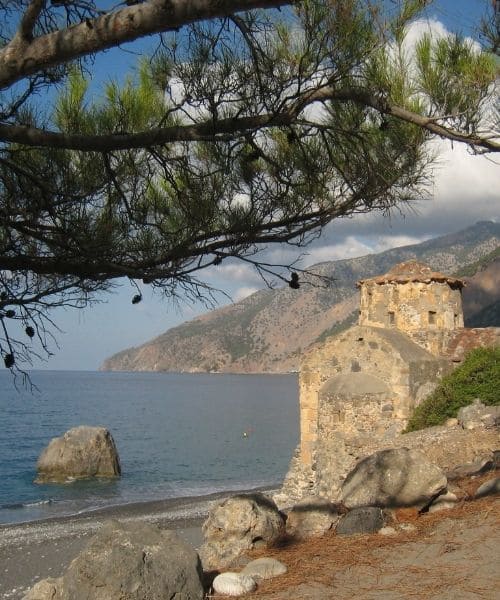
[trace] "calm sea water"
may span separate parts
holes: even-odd
[[[219,491],[280,484],[298,439],[298,393],[296,375],[247,375],[61,372],[34,372],[31,376],[41,393],[17,392],[9,373],[3,370],[0,374],[0,523],[18,522],[85,511],[109,505],[186,496],[197,496]],[[105,426],[110,429],[117,445],[122,465],[122,477],[115,481],[84,481],[63,485],[34,485],[36,460],[51,438],[60,435],[70,428],[81,424]]]

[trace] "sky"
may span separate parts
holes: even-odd
[[[427,239],[462,229],[480,220],[500,221],[500,166],[486,157],[473,156],[462,146],[439,141],[440,160],[433,170],[433,183],[429,190],[429,199],[415,204],[401,214],[394,214],[389,218],[377,214],[365,215],[332,223],[318,240],[306,249],[300,266],[305,267],[323,261],[351,258],[423,241]],[[131,305],[131,298],[137,291],[125,283],[116,293],[102,297],[102,302],[84,310],[60,309],[52,316],[62,331],[56,335],[59,347],[52,347],[54,354],[47,362],[36,361],[33,366],[38,369],[96,370],[105,358],[130,346],[138,346],[172,327],[207,311],[206,307],[181,303],[177,305],[153,295],[147,288],[143,290],[143,301],[137,305]],[[484,10],[486,0],[438,0],[428,12],[428,22],[416,23],[413,34],[431,26],[434,31],[457,30],[472,36],[473,27]],[[207,281],[231,295],[233,301],[237,301],[264,286],[260,277],[244,264],[223,265],[208,274]],[[123,62],[117,63],[118,54],[110,52],[98,64],[95,78],[104,80],[112,73],[123,67]],[[291,258],[290,250],[277,246],[268,249],[266,258],[282,262]],[[219,306],[230,301],[221,295]],[[130,54],[130,60],[135,61],[135,54]]]

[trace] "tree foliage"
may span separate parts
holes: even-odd
[[[211,293],[200,272],[225,260],[246,260],[264,275],[273,273],[287,281],[292,265],[272,266],[259,261],[258,248],[275,241],[304,246],[331,220],[374,210],[386,212],[423,194],[428,178],[428,167],[434,158],[426,143],[433,135],[468,144],[473,152],[498,152],[500,145],[489,129],[496,71],[494,60],[457,36],[436,40],[424,37],[411,55],[405,38],[408,25],[429,1],[304,0],[276,11],[289,2],[257,0],[210,1],[156,0],[116,5],[87,1],[23,0],[0,3],[4,26],[0,31],[0,288],[1,352],[10,367],[31,357],[33,332],[48,352],[53,307],[87,305],[121,279],[152,286],[168,296],[201,297]],[[103,50],[154,33],[159,35],[156,47],[124,82],[109,81],[98,94],[91,84],[93,62]],[[27,331],[27,339],[9,333],[15,320]]]
[[[500,396],[498,392],[500,384],[500,348],[496,348],[477,348],[468,353],[462,364],[450,374],[444,377],[435,391],[422,402],[414,411],[409,421],[406,431],[416,431],[430,426],[441,425],[449,418],[456,418],[459,409],[472,403],[474,399],[478,398],[486,405],[500,405]]]

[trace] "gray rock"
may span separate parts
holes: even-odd
[[[486,406],[479,399],[475,399],[472,404],[462,408],[458,411],[457,419],[462,428],[470,430],[482,427],[491,427],[500,424],[500,406]]]
[[[102,427],[79,426],[71,429],[62,436],[52,439],[48,445],[42,452],[37,463],[38,476],[35,483],[58,482],[63,482],[92,477],[115,477],[121,474],[119,459],[115,443],[109,431]]]
[[[347,507],[352,508],[362,506],[395,507],[400,506],[425,506],[446,488],[447,480],[441,469],[428,461],[420,451],[403,448],[379,451],[359,462],[346,478],[342,486],[341,493],[342,500]]]
[[[22,600],[59,600],[62,598],[61,594],[62,578],[54,579],[53,577],[40,581],[33,586],[23,598]]]
[[[429,507],[428,512],[431,513],[440,511],[450,509],[455,507],[457,503],[457,496],[450,491],[445,493],[438,496],[432,503]]]
[[[478,498],[489,495],[494,495],[500,493],[500,477],[495,478],[485,482],[476,490],[475,497]]]
[[[239,596],[244,595],[253,591],[256,589],[257,585],[254,579],[248,575],[232,572],[225,572],[215,577],[212,584],[213,590],[218,594],[226,596]]]
[[[273,558],[263,557],[249,562],[241,572],[243,574],[251,576],[256,580],[265,579],[269,579],[285,573],[287,572],[287,568],[285,564]]]
[[[385,518],[382,510],[379,507],[367,506],[352,509],[340,519],[335,532],[339,535],[344,535],[365,534],[377,532],[385,526]]]
[[[448,480],[453,480],[480,474],[490,471],[496,468],[496,463],[494,457],[494,452],[490,456],[479,458],[473,462],[462,465],[458,465],[448,472],[446,474]]]
[[[224,501],[211,510],[208,518],[203,525],[202,529],[205,541],[199,550],[204,570],[210,570],[225,567],[229,565],[243,552],[255,547],[263,542],[267,545],[273,544],[283,536],[285,531],[285,520],[272,500],[260,493],[238,495]]]
[[[323,534],[335,526],[344,512],[343,507],[334,504],[324,497],[316,496],[310,496],[303,499],[292,508],[288,515],[286,523],[286,533],[292,537],[299,539],[305,539]]]
[[[175,597],[176,600],[202,600],[204,594],[201,579],[202,575],[200,562],[196,552],[173,532],[142,523],[123,524],[116,521],[111,521],[104,525],[90,541],[85,549],[73,560],[62,578],[58,580],[49,580],[50,585],[46,587],[47,595],[33,595],[37,586],[26,596],[30,600],[145,600],[162,600]],[[55,586],[56,595],[49,595]]]

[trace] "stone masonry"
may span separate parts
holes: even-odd
[[[387,274],[358,282],[360,293],[359,324],[327,340],[307,353],[303,358],[299,378],[300,418],[300,443],[292,462],[281,493],[277,498],[278,502],[295,501],[308,494],[320,494],[334,500],[345,477],[357,460],[369,454],[362,449],[378,449],[398,445],[412,410],[435,388],[442,376],[463,358],[463,348],[499,344],[500,329],[464,329],[461,293],[464,284],[461,280],[435,272],[421,263],[411,261],[394,266]]]

